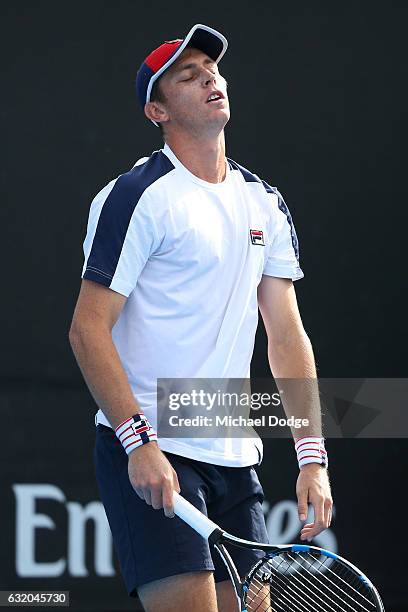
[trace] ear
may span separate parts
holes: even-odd
[[[158,102],[149,102],[144,106],[144,111],[147,118],[157,122],[158,123],[162,123],[168,121],[169,117],[167,112],[162,104]]]

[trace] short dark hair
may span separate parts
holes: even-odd
[[[167,99],[162,90],[160,83],[160,78],[155,81],[155,82],[152,88],[150,97],[150,101],[152,102],[165,103]],[[163,138],[163,140],[165,135],[164,131],[164,128],[161,123],[158,123]]]
[[[154,83],[152,88],[150,97],[150,101],[154,101],[162,103],[166,102],[166,98],[162,90],[160,82],[162,80],[159,78]]]

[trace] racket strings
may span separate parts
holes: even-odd
[[[300,609],[298,604],[300,604],[301,608],[304,612],[312,610],[318,612],[324,612],[325,608],[317,599],[301,588],[295,583],[291,586],[279,580],[274,584],[270,584],[270,595],[275,607],[286,610],[292,610],[295,604],[297,609]],[[287,607],[283,608],[279,603],[280,600],[287,604],[291,604],[290,608]],[[301,600],[305,601],[307,605],[304,605]],[[280,589],[285,586],[284,592]],[[308,607],[311,604],[313,608]],[[270,607],[265,610],[271,610]],[[333,610],[333,609],[330,605],[330,609]]]
[[[308,602],[319,608],[323,612],[327,609],[335,612],[339,609],[342,612],[347,612],[345,608],[338,604],[338,608],[334,607],[337,603],[328,595],[326,599],[320,596],[325,594],[321,589],[317,588],[315,592],[313,592],[313,588],[311,588],[304,583],[302,584],[298,577],[295,575],[293,575],[293,579],[300,585],[299,589],[299,593],[306,597]],[[309,581],[312,587],[313,587],[313,583]]]
[[[331,599],[328,593],[339,599],[341,604],[342,603],[349,608],[340,607],[342,611],[346,612],[351,609],[352,610],[356,609],[349,602],[345,600],[336,592],[331,588],[330,588],[329,584],[336,586],[332,580],[326,576],[319,569],[318,572],[324,577],[324,581],[320,579],[306,568],[299,563],[296,558],[292,557],[289,553],[289,558],[295,563],[299,565],[313,578],[327,591],[327,596],[333,603],[337,602],[333,599]],[[354,605],[360,606],[359,610],[360,609],[369,612],[369,608],[366,607],[356,599],[349,594],[346,590],[342,589],[342,595],[344,595],[351,599]],[[324,595],[325,591],[320,588],[315,586],[318,592]],[[354,591],[361,595],[360,593],[359,593],[352,587]],[[313,585],[312,581],[309,582]]]
[[[247,602],[247,608],[248,612],[268,612],[272,610],[271,605],[271,600],[273,597],[274,605],[274,609],[287,611],[289,609],[297,612],[306,612],[307,608],[293,596],[291,592],[285,594],[281,592],[280,604],[273,596],[273,589],[269,584],[269,591],[267,595],[265,595],[262,601],[252,598],[251,601]],[[254,578],[254,580],[257,584],[258,589],[261,583]],[[290,605],[292,607],[284,607],[284,604]],[[298,593],[295,592],[295,596],[298,597]],[[293,589],[289,590],[293,592]],[[264,589],[265,585],[263,585]]]
[[[354,574],[354,578],[353,585],[350,581],[350,570],[345,570],[344,566],[340,566],[338,563],[338,573],[334,572],[330,567],[330,562],[327,557],[324,558],[325,562],[320,561],[317,557],[313,557],[314,563],[312,564],[309,559],[305,554],[303,558],[306,563],[312,567],[316,564],[318,564],[317,569],[320,569],[320,566],[323,566],[325,572],[332,573],[335,579],[343,583],[348,589],[348,590],[344,590],[345,594],[352,598],[348,593],[349,590],[358,595],[363,599],[365,599],[368,604],[372,604],[372,601],[365,596],[359,589],[352,586],[356,583],[359,587],[360,581]],[[339,570],[344,570],[344,574],[348,575],[348,580],[346,580],[341,576],[342,572]],[[327,578],[327,580],[333,584],[336,584],[336,582]]]
[[[362,592],[353,587],[353,585],[348,582],[339,574],[335,574],[330,568],[328,564],[324,564],[319,561],[319,565],[324,567],[326,571],[333,573],[339,581],[341,581],[347,588],[342,591],[345,596],[355,604],[360,606],[361,609],[369,612],[373,608],[363,606],[363,602],[357,600],[356,595],[363,599],[369,604],[374,605]],[[306,572],[313,577],[323,586],[336,597],[339,597],[338,593],[328,585],[333,585],[333,587],[337,587],[336,582],[328,576],[324,576],[324,581],[320,579],[309,570],[307,566],[303,566]],[[304,557],[305,563],[313,568],[313,565],[307,557]],[[292,559],[293,562],[300,565],[297,559],[289,554],[288,556]],[[316,571],[318,574],[322,574],[321,568],[317,566]],[[355,577],[356,580],[359,580]]]
[[[377,609],[376,604],[365,585],[355,573],[342,563],[332,558],[303,552],[284,552],[264,561],[257,569],[251,579],[245,601],[248,612],[323,612],[372,612]]]

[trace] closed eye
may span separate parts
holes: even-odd
[[[194,75],[189,75],[191,76],[187,76],[184,78],[179,79],[179,82],[186,82],[192,80],[194,77]]]
[[[186,82],[194,79],[196,75],[197,74],[193,74],[188,77],[182,79],[181,78],[179,82]],[[209,71],[214,77],[218,76],[218,73],[216,71],[210,70]]]

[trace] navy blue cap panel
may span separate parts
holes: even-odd
[[[138,98],[143,109],[146,101],[146,93],[150,80],[154,74],[153,70],[148,66],[144,62],[137,73],[136,83],[136,87]]]
[[[221,40],[217,37],[207,31],[198,29],[194,33],[189,42],[187,46],[194,47],[202,51],[207,54],[210,58],[216,61],[223,50],[223,44]]]

